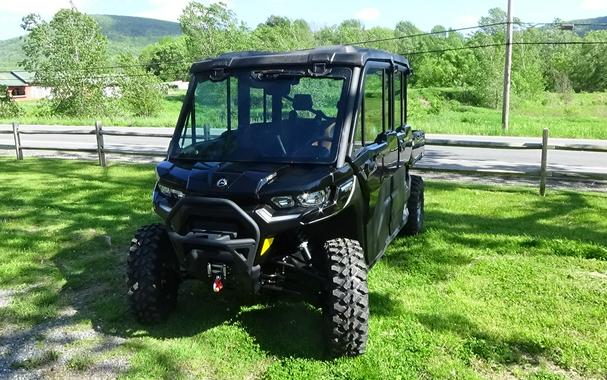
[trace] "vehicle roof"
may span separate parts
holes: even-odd
[[[287,52],[249,51],[227,53],[217,57],[203,60],[192,65],[191,72],[198,72],[221,68],[229,69],[233,68],[262,67],[279,67],[287,65],[308,65],[316,63],[323,63],[333,65],[356,66],[363,67],[369,59],[375,61],[394,62],[410,69],[409,61],[405,57],[382,50],[339,45],[337,46],[328,46],[305,50],[299,50]]]

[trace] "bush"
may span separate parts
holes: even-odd
[[[21,108],[16,102],[12,100],[8,94],[8,90],[6,86],[0,86],[0,118],[11,118],[18,117],[21,113]]]
[[[134,115],[144,117],[155,116],[159,113],[163,98],[167,90],[160,82],[156,76],[146,71],[141,63],[129,55],[123,55],[120,60],[121,65],[123,72],[118,84],[119,91],[117,95],[121,97],[124,108]]]

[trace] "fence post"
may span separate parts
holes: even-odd
[[[95,132],[97,144],[97,149],[99,161],[100,166],[105,167],[107,166],[104,148],[104,140],[102,132],[102,124],[100,121],[96,121],[95,124]]]
[[[16,159],[19,160],[23,160],[23,154],[21,146],[20,136],[19,131],[19,127],[18,123],[14,122],[12,124],[14,138],[14,142],[16,155]]]
[[[548,143],[549,131],[548,127],[543,129],[542,144],[541,162],[540,175],[540,195],[545,196],[546,183],[547,171],[547,157]]]

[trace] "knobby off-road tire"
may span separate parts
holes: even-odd
[[[165,227],[160,224],[145,225],[137,231],[131,243],[127,263],[129,305],[134,317],[142,323],[155,323],[164,320],[171,311],[175,309],[180,278],[177,261]]]
[[[400,234],[410,236],[418,234],[423,229],[424,221],[424,180],[419,176],[411,175],[411,191],[409,199],[407,203],[407,207],[409,214],[407,222],[403,228]]]
[[[358,242],[354,240],[340,238],[327,241],[323,247],[327,262],[328,287],[324,293],[323,317],[325,325],[325,333],[329,352],[331,356],[354,356],[364,353],[368,335],[368,327],[369,311],[367,277],[367,269],[362,248]]]

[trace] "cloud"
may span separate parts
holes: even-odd
[[[607,0],[583,0],[581,4],[582,9],[587,10],[594,11],[598,11],[607,10]]]
[[[149,5],[147,10],[138,13],[137,16],[172,21],[177,21],[183,10],[190,2],[192,0],[148,0]],[[232,0],[205,0],[200,2],[207,4],[219,2],[223,2],[229,7],[231,7]]]
[[[361,9],[355,14],[356,18],[362,21],[374,21],[376,20],[380,17],[381,13],[377,8],[370,7]]]

